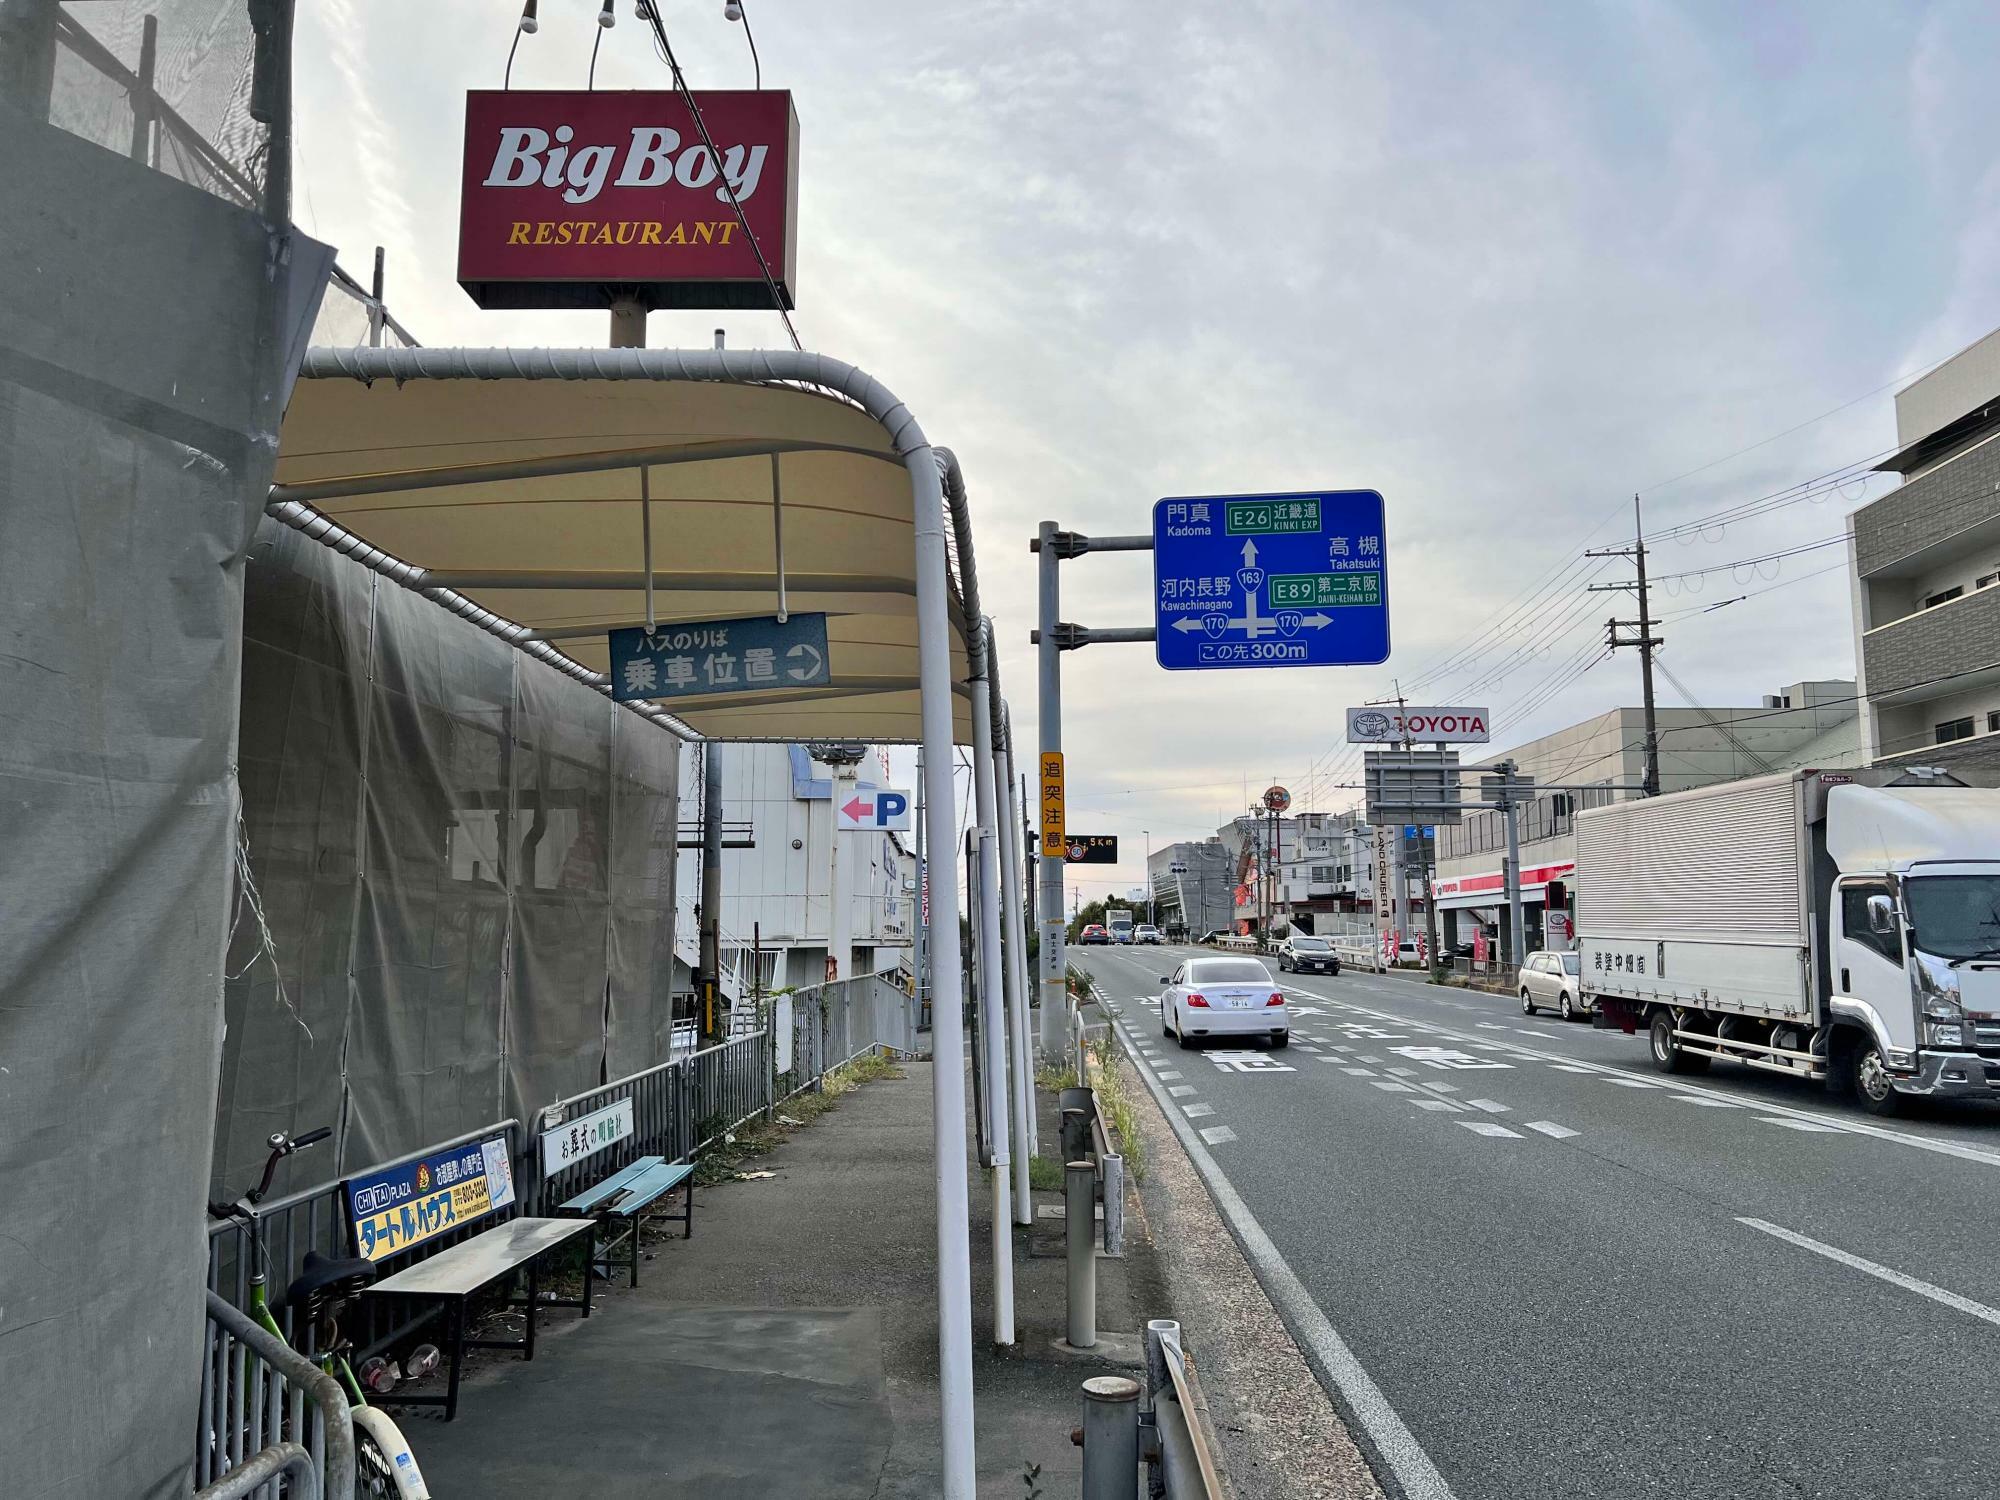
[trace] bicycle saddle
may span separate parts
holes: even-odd
[[[377,1279],[378,1271],[374,1263],[366,1258],[331,1258],[310,1250],[304,1258],[301,1273],[288,1285],[284,1300],[287,1305],[302,1305],[313,1310],[327,1300],[348,1298]]]

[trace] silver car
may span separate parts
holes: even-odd
[[[1564,1020],[1577,1019],[1590,1014],[1591,1006],[1581,987],[1580,955],[1573,951],[1538,951],[1528,955],[1518,974],[1518,987],[1524,1014],[1532,1015],[1544,1007],[1556,1010]]]

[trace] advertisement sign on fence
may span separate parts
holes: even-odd
[[[692,94],[716,151],[712,154],[688,105],[673,91],[513,91],[471,91],[467,98],[458,270],[461,287],[483,308],[604,308],[612,295],[633,296],[649,308],[768,308],[773,305],[765,265],[786,309],[794,306],[798,137],[791,97],[786,91],[700,91]]]
[[[348,1180],[347,1195],[356,1253],[376,1261],[510,1205],[516,1197],[505,1135],[474,1142]]]
[[[544,1132],[542,1142],[545,1177],[552,1177],[563,1169],[598,1153],[630,1137],[634,1132],[634,1113],[632,1100],[628,1097]]]

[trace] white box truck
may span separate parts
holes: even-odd
[[[2000,1097],[2000,789],[1967,783],[1992,777],[1964,770],[1875,767],[1862,770],[1787,772],[1580,812],[1576,820],[1577,939],[1584,991],[1594,997],[1603,1024],[1647,1031],[1655,1064],[1669,1072],[1703,1071],[1715,1057],[1846,1088],[1871,1113],[1891,1114],[1906,1096]]]

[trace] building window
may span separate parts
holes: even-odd
[[[2000,732],[2000,711],[1989,711],[1986,717],[1986,728],[1988,733]]]
[[[1928,609],[1956,599],[1962,596],[1964,592],[1963,585],[1954,587],[1926,597],[1923,603],[1923,607]]]
[[[1937,724],[1935,728],[1936,744],[1943,744],[1970,737],[1974,734],[1974,719],[1969,716]]]
[[[1975,588],[1982,589],[1987,587],[2000,580],[2000,570],[1976,578]]]

